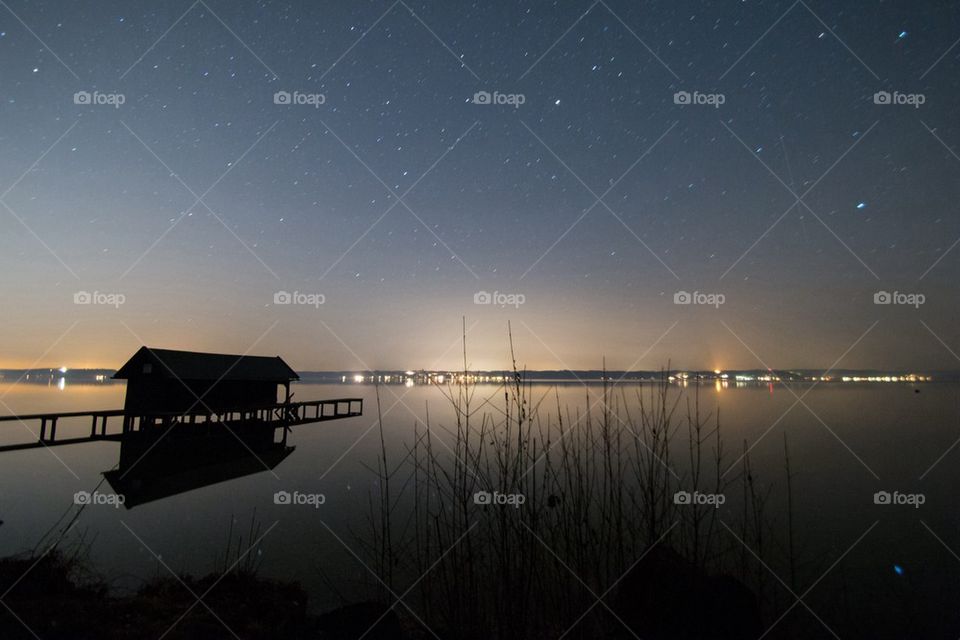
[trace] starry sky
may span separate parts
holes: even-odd
[[[960,369],[957,282],[960,271],[960,125],[960,7],[949,2],[791,0],[726,2],[661,1],[317,2],[179,1],[162,2],[3,0],[0,13],[0,284],[3,313],[0,366],[119,366],[139,345],[284,356],[297,369],[442,368],[460,365],[461,318],[466,317],[470,365],[488,369],[508,365],[510,321],[519,361],[532,368],[598,368],[604,358],[611,369],[805,367]],[[898,293],[893,304],[874,304],[879,292]]]

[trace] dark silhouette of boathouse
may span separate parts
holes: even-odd
[[[239,442],[242,452],[262,451],[274,443],[285,445],[287,432],[294,426],[361,416],[364,400],[354,397],[294,402],[290,383],[299,380],[298,374],[279,357],[219,354],[152,348],[143,346],[112,377],[126,382],[126,395],[123,409],[0,416],[0,423],[11,421],[39,423],[39,438],[32,442],[0,445],[0,452],[12,451],[96,441],[118,441],[122,443],[121,458],[139,458],[137,452],[152,450],[157,439],[163,439],[166,446],[196,449],[201,439],[212,448],[210,458],[223,459],[227,447]],[[89,435],[78,435],[77,426],[88,424]],[[71,432],[58,438],[58,423]],[[120,432],[109,427],[118,420],[122,422]],[[175,459],[178,454],[172,448],[167,459]],[[163,468],[174,468],[176,464],[165,464]]]
[[[133,416],[212,414],[227,410],[240,411],[278,404],[278,386],[284,387],[283,403],[290,400],[290,382],[300,379],[297,373],[279,357],[243,356],[183,351],[142,347],[116,373],[113,378],[127,381],[124,411]]]

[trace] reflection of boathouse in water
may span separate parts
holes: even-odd
[[[122,443],[118,467],[104,474],[116,492],[124,494],[128,507],[226,480],[276,468],[294,449],[285,443],[292,426],[362,415],[362,399],[354,398],[292,402],[291,383],[300,378],[280,357],[201,353],[141,347],[113,377],[128,383],[123,410],[39,414],[0,417],[0,421],[39,422],[39,439],[35,442],[0,446],[0,452],[106,440]],[[89,425],[89,436],[76,437],[75,423]],[[69,434],[57,439],[58,421]],[[111,423],[111,418],[120,418],[120,424]]]

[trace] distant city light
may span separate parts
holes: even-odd
[[[355,374],[353,378],[355,383],[362,383],[364,380],[364,376],[359,374]]]
[[[62,373],[64,374],[68,372],[68,368],[65,366],[61,366],[59,369],[60,373]]]

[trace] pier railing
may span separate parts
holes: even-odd
[[[360,416],[363,410],[363,398],[343,398],[338,399],[305,401],[210,411],[205,408],[188,412],[128,412],[121,410],[62,412],[0,416],[0,423],[18,422],[36,437],[35,441],[0,446],[0,452],[96,441],[120,441],[125,434],[151,428],[179,425],[222,425],[226,428],[247,426],[269,429],[286,428],[299,425]],[[75,433],[78,420],[82,424],[84,418],[90,422],[89,435],[58,438],[57,430],[59,421],[71,419],[70,431]]]

